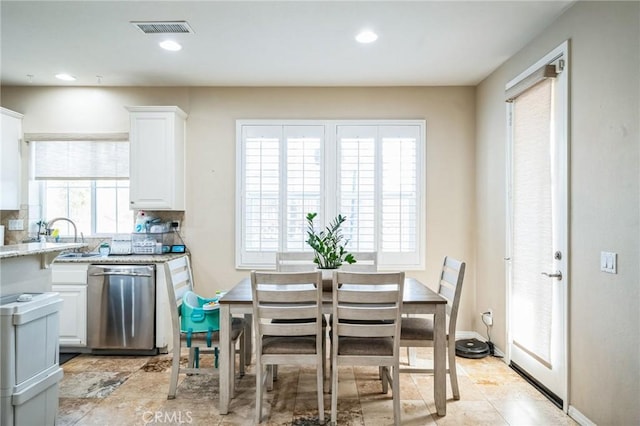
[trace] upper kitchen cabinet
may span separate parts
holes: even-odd
[[[0,210],[19,210],[21,201],[21,152],[22,130],[22,121],[23,115],[4,108],[0,108],[1,119],[0,162]]]
[[[179,108],[174,106],[139,106],[141,107],[126,107],[130,114],[130,208],[135,209],[164,210],[185,210],[185,131],[187,114]]]

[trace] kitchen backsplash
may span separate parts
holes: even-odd
[[[38,227],[37,222],[42,219],[38,217],[39,213],[39,208],[24,206],[19,210],[15,211],[0,211],[0,224],[5,226],[4,245],[18,244],[29,241],[37,241],[38,235]],[[144,211],[151,216],[159,218],[162,222],[173,221],[179,221],[182,227],[185,215],[183,211],[148,211]],[[100,244],[104,241],[108,241],[112,238],[95,238],[86,235],[90,234],[80,229],[78,231],[78,239],[80,239],[80,231],[85,235],[84,240],[88,245],[87,251],[95,251]],[[9,230],[9,220],[22,220],[24,229],[19,231]],[[60,237],[59,242],[70,242],[74,238]],[[134,222],[131,226],[131,232],[134,228]],[[32,215],[28,214],[31,209]]]

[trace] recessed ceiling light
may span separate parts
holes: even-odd
[[[166,40],[159,43],[160,47],[166,50],[173,51],[178,51],[182,49],[182,46],[178,43],[172,40]]]
[[[56,78],[57,78],[64,81],[75,81],[76,79],[76,77],[66,73],[58,73],[60,74],[56,74]]]
[[[365,30],[361,32],[354,38],[360,43],[371,43],[377,40],[378,36],[377,34],[369,30]]]

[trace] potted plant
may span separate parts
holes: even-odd
[[[344,263],[352,264],[357,261],[352,254],[346,251],[345,247],[348,243],[348,240],[344,240],[341,229],[342,224],[346,221],[346,216],[339,215],[331,221],[329,225],[322,231],[316,232],[314,221],[318,213],[308,213],[306,217],[307,223],[307,232],[308,238],[306,242],[313,249],[315,254],[314,261],[317,265],[318,269],[337,269]]]

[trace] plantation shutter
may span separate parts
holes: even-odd
[[[286,143],[286,176],[284,180],[285,184],[286,213],[283,217],[284,243],[280,251],[312,251],[306,243],[306,214],[312,212],[317,212],[321,217],[323,191],[322,170],[323,164],[324,126],[285,126],[283,130]]]

